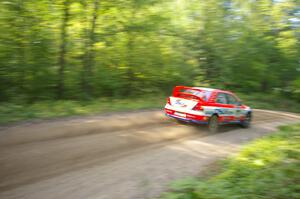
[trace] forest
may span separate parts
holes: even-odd
[[[38,0],[0,0],[0,102],[19,102],[30,103],[46,100],[86,100],[105,97],[118,98],[126,98],[131,96],[152,95],[170,92],[175,85],[209,86],[227,89],[248,94],[255,93],[280,93],[296,100],[300,100],[300,0],[295,0]]]

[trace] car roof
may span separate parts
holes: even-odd
[[[193,87],[191,88],[202,90],[213,92],[214,91],[227,93],[234,94],[232,92],[224,90],[212,88],[202,87]]]
[[[193,87],[191,88],[196,89],[208,91],[217,91],[218,89],[211,88],[203,87]]]
[[[239,101],[240,99],[240,98],[230,91],[228,91],[219,89],[204,87],[188,87],[192,89],[196,89],[212,92],[221,92],[234,95]]]

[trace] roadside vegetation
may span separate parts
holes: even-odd
[[[4,103],[0,105],[0,124],[5,124],[13,122],[36,119],[56,118],[61,117],[84,115],[91,115],[110,112],[118,112],[134,110],[157,108],[162,108],[165,102],[165,97],[155,96],[143,96],[143,97],[120,99],[105,98],[86,101],[65,100],[55,101],[43,101],[36,103],[31,104],[15,103]]]
[[[244,103],[252,108],[261,109],[265,109],[283,111],[298,113],[300,113],[300,102],[295,100],[295,99],[287,97],[288,95],[287,96],[279,93],[254,93],[251,92],[247,93],[237,93],[237,95],[241,98],[243,103]]]
[[[144,109],[163,108],[166,102],[167,94],[157,93],[157,95],[151,95],[123,98],[103,98],[88,100],[87,101],[73,100],[43,101],[32,103],[20,103],[14,102],[0,103],[0,124],[4,124],[26,120],[39,119],[45,119],[63,117],[85,115],[92,115],[110,112],[118,112]],[[244,103],[252,108],[276,110],[300,113],[300,103],[295,100],[284,97],[279,94],[257,93],[248,94],[242,93],[236,93],[242,99]],[[169,94],[171,94],[171,88]]]
[[[220,167],[219,172],[203,177],[185,179],[173,183],[170,188],[170,192],[163,194],[161,199],[246,199],[276,199],[283,198],[296,199],[300,198],[300,190],[299,185],[300,175],[299,171],[300,163],[300,124],[296,125],[282,126],[278,132],[258,140],[248,145],[237,155],[219,163]]]
[[[85,115],[92,115],[111,112],[118,112],[136,110],[158,108],[163,108],[166,102],[166,94],[159,94],[155,95],[147,95],[142,97],[140,96],[128,98],[102,98],[85,101],[72,100],[42,101],[29,104],[19,103],[0,103],[0,124],[4,124],[35,119],[45,119],[63,117]],[[244,103],[254,108],[286,111],[300,113],[300,104],[296,101],[279,95],[263,93],[250,94],[238,93],[238,96],[242,99]]]

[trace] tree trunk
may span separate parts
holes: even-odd
[[[61,29],[61,42],[59,56],[58,64],[59,66],[58,76],[57,97],[60,99],[64,97],[65,87],[64,83],[65,63],[66,47],[67,41],[66,36],[67,38],[67,29],[69,18],[69,10],[70,0],[65,0],[64,3],[63,15],[63,19]]]
[[[17,45],[18,65],[20,69],[19,74],[18,80],[19,92],[22,93],[26,93],[25,88],[25,79],[27,64],[26,59],[25,42],[26,40],[25,35],[25,31],[26,27],[24,16],[25,11],[24,8],[24,2],[20,0],[19,0],[17,5],[18,5],[17,9],[18,15],[19,20],[20,18],[20,22],[16,22],[15,25],[16,27],[20,27],[20,29],[18,33],[17,31],[17,36],[18,40]]]
[[[133,27],[136,16],[137,7],[135,3],[136,2],[133,2],[130,20],[129,25],[128,34],[127,32],[128,37],[127,46],[127,68],[128,66],[126,73],[127,78],[126,80],[127,82],[125,90],[125,94],[129,96],[133,94],[134,85],[135,81],[134,69],[135,65],[134,60],[134,55],[133,51],[134,49],[135,35],[136,37],[135,32],[136,31]]]
[[[94,1],[94,5],[93,16],[91,22],[91,27],[89,31],[88,32],[88,39],[86,43],[86,50],[84,58],[84,63],[82,80],[83,90],[87,97],[93,96],[92,95],[92,90],[93,90],[91,81],[93,80],[92,76],[93,76],[94,55],[94,52],[93,47],[96,41],[95,40],[95,32],[96,24],[98,16],[98,12],[99,8],[100,0],[96,0]]]

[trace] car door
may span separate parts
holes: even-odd
[[[226,95],[227,99],[227,103],[231,105],[232,105],[232,109],[234,118],[232,119],[236,120],[239,120],[241,116],[241,108],[239,104],[239,102],[236,97],[235,97],[232,95],[227,93]]]
[[[216,100],[215,100],[217,108],[216,109],[216,113],[217,111],[220,117],[221,117],[224,122],[229,122],[235,119],[235,105],[229,103],[228,101],[227,94],[222,92],[219,92],[216,97]]]

